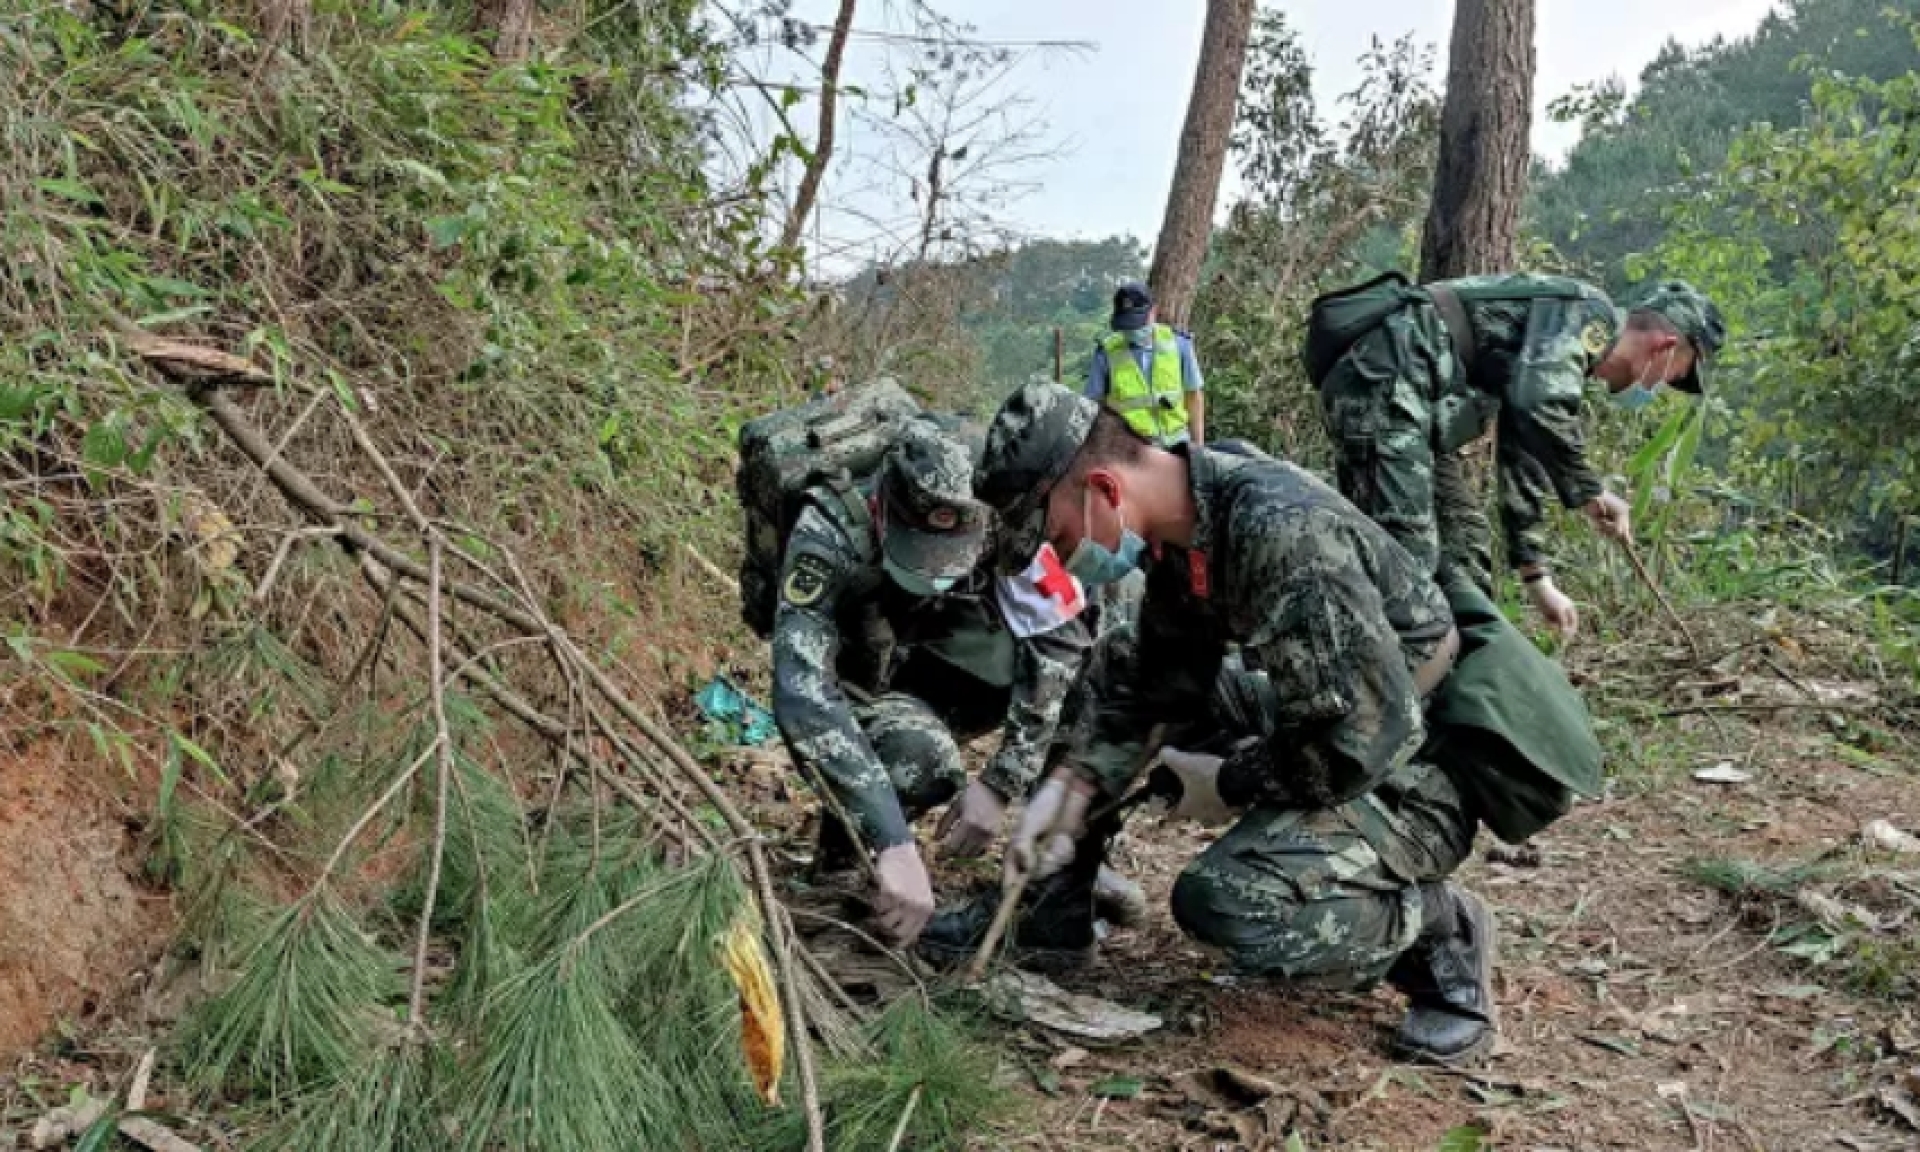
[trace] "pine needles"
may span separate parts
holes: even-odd
[[[299,1097],[286,1117],[254,1146],[261,1152],[441,1152],[449,1145],[449,1129],[436,1105],[453,1071],[445,1051],[396,1036],[332,1083]]]
[[[838,1152],[891,1152],[895,1149],[929,1151],[962,1148],[968,1135],[1008,1113],[1011,1096],[996,1083],[997,1055],[969,1033],[965,1024],[940,1012],[918,997],[908,996],[892,1005],[870,1025],[870,1037],[879,1057],[870,1061],[828,1067],[825,1077],[823,1103],[827,1113],[828,1144]],[[801,1146],[803,1132],[789,1115],[763,1129],[754,1146],[767,1152],[788,1152]]]
[[[192,1078],[206,1087],[238,1082],[279,1099],[339,1079],[351,1070],[365,1053],[380,1008],[399,992],[395,958],[364,933],[346,908],[327,888],[320,888],[270,920],[253,949],[242,957],[238,980],[225,992],[201,1006],[190,1023],[185,1044]]]

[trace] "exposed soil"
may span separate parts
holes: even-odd
[[[1453,1128],[1475,1124],[1502,1150],[1920,1149],[1920,1134],[1877,1100],[1920,1062],[1912,1002],[1861,996],[1826,971],[1784,954],[1767,939],[1779,922],[1685,877],[1677,867],[1690,857],[1736,857],[1794,864],[1849,844],[1865,821],[1883,817],[1908,830],[1920,825],[1920,793],[1908,766],[1857,767],[1832,759],[1820,734],[1734,725],[1700,733],[1754,773],[1748,784],[1675,783],[1582,806],[1540,838],[1538,867],[1477,857],[1460,878],[1496,906],[1503,942],[1499,987],[1505,1051],[1464,1075],[1395,1063],[1386,1046],[1402,1005],[1385,989],[1359,996],[1293,992],[1216,977],[1211,959],[1181,937],[1163,908],[1172,879],[1205,839],[1142,826],[1124,852],[1131,869],[1155,897],[1156,914],[1142,929],[1112,936],[1097,966],[1062,983],[1165,1016],[1165,1030],[1124,1048],[1080,1054],[1062,1038],[1026,1033],[1033,1061],[1063,1063],[1056,1096],[1039,1098],[1038,1135],[994,1144],[1022,1148],[1277,1148],[1293,1132],[1310,1148],[1431,1152]],[[1277,1089],[1273,1101],[1251,1104],[1196,1087],[1194,1077],[1225,1066],[1249,1073]],[[1145,1082],[1137,1098],[1101,1100],[1089,1090],[1117,1075]]]
[[[122,989],[164,937],[170,922],[169,899],[143,890],[130,873],[130,834],[121,793],[133,788],[118,766],[106,763],[89,748],[75,749],[46,739],[15,750],[0,744],[0,1053],[14,1053],[30,1047],[63,1022],[86,1028],[90,1017]]]

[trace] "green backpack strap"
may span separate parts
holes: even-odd
[[[1462,286],[1441,282],[1423,286],[1450,337],[1456,359],[1463,374],[1471,376],[1477,352],[1477,345],[1467,308],[1471,304],[1489,302],[1527,302],[1544,299],[1579,299],[1585,294],[1575,284],[1536,284],[1507,287],[1486,286]]]
[[[831,494],[833,501],[844,515],[843,525],[861,551],[862,561],[869,563],[877,558],[872,512],[868,501],[846,473],[838,473],[825,479],[821,486]]]

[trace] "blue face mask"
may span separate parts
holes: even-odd
[[[1154,347],[1155,342],[1154,325],[1149,324],[1126,332],[1127,341],[1132,348],[1143,349]]]
[[[1611,394],[1610,399],[1613,404],[1628,411],[1640,411],[1653,402],[1671,364],[1674,350],[1670,347],[1660,372],[1641,379],[1622,391]]]
[[[891,558],[883,556],[883,567],[893,581],[905,591],[912,595],[927,598],[943,595],[955,586],[956,580],[952,578],[931,578],[897,565]]]
[[[1093,587],[1117,582],[1139,568],[1147,552],[1147,543],[1142,537],[1128,529],[1122,516],[1121,535],[1117,551],[1100,544],[1088,532],[1065,562],[1066,571],[1077,578],[1084,586]],[[1083,530],[1090,526],[1092,488],[1088,486],[1083,501]]]

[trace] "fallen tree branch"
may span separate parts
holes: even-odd
[[[663,727],[644,712],[597,663],[587,658],[568,634],[543,613],[522,580],[524,608],[473,584],[443,581],[433,564],[423,564],[357,523],[353,509],[337,501],[276,452],[228,394],[203,376],[168,372],[189,382],[188,395],[243,452],[264,470],[284,496],[318,525],[337,530],[336,541],[349,551],[373,559],[393,576],[429,587],[430,607],[443,593],[487,613],[510,627],[545,638],[559,666],[582,677],[626,723],[639,732],[719,815],[745,856],[752,888],[772,943],[806,1112],[809,1152],[825,1152],[824,1122],[806,1012],[801,995],[795,952],[801,946],[781,917],[764,846],[757,831],[712,778]],[[362,429],[355,437],[417,524],[426,520]],[[352,841],[419,768],[424,759],[415,762],[363,816],[339,846],[327,870],[329,874]],[[437,616],[427,628],[430,637],[437,634]],[[164,371],[170,367],[163,357],[152,357]],[[432,544],[434,528],[423,529]]]
[[[434,911],[440,885],[447,833],[450,784],[453,773],[452,737],[445,706],[446,675],[441,619],[442,544],[438,536],[428,536],[429,570],[427,635],[430,707],[435,730],[434,745],[436,768],[434,822],[427,882],[419,914],[408,1005],[407,1027],[416,1040],[424,1038],[426,1029],[425,1000],[427,961]]]

